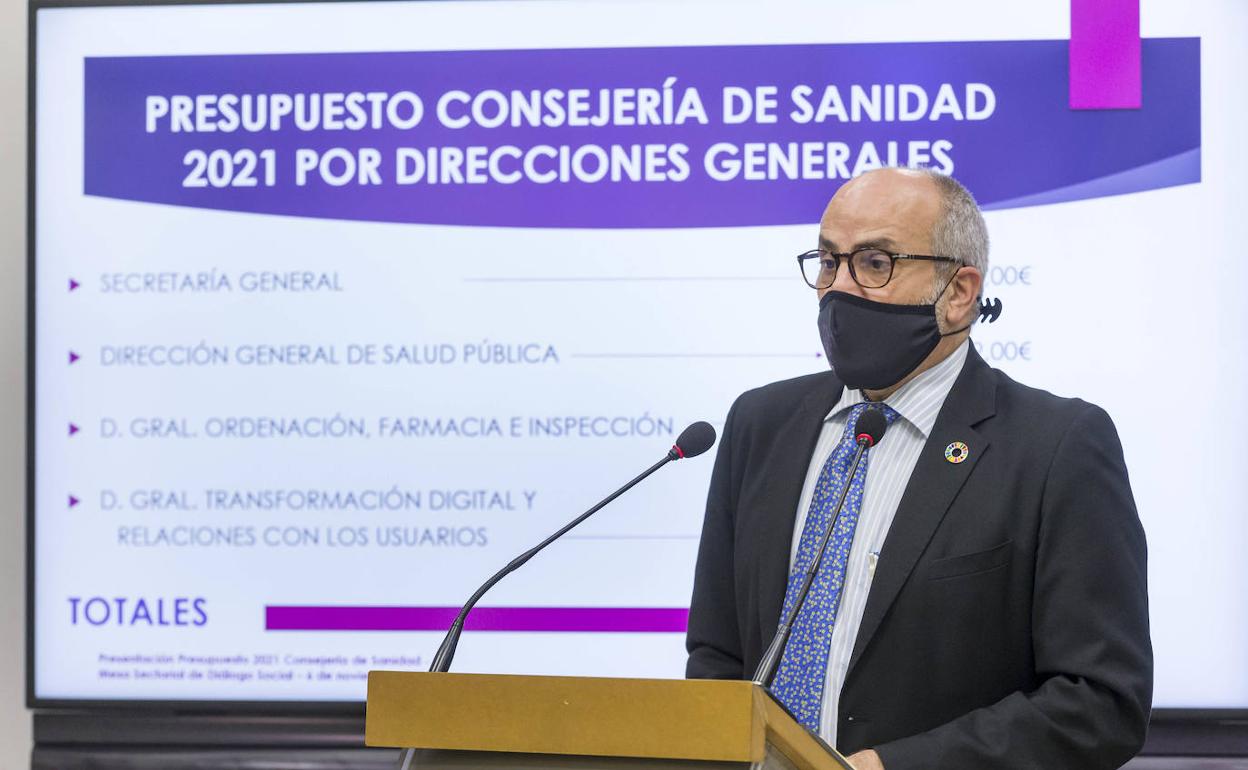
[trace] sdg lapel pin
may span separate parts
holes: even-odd
[[[966,460],[969,455],[969,449],[967,445],[960,441],[956,441],[949,444],[945,449],[944,455],[948,462],[954,464],[958,464]]]

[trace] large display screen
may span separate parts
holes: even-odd
[[[883,165],[927,165],[960,178],[984,206],[993,244],[987,294],[1003,301],[1001,319],[974,328],[980,354],[1019,381],[1100,404],[1116,421],[1148,539],[1157,707],[1248,708],[1248,527],[1242,459],[1248,452],[1248,260],[1245,53],[1242,2],[1142,3],[1134,105],[1072,52],[1070,4],[791,2],[451,2],[37,7],[35,18],[32,300],[32,695],[36,702],[146,701],[359,702],[369,669],[425,669],[457,607],[492,572],[663,455],[684,425],[703,418],[720,427],[734,396],[754,386],[823,369],[814,293],[803,284],[794,256],[815,246],[821,208],[844,180]],[[458,648],[457,671],[681,677],[684,630],[711,455],[669,466],[557,543],[488,594]]]

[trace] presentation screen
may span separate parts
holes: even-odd
[[[34,11],[31,301],[31,695],[36,703],[155,702],[348,703],[362,701],[369,669],[425,670],[457,608],[495,570],[665,455],[684,425],[703,419],[720,428],[736,395],[769,382],[824,370],[815,293],[803,283],[795,256],[817,246],[817,222],[828,199],[844,181],[881,166],[926,166],[962,179],[984,208],[993,245],[985,295],[1001,301],[1001,317],[973,328],[975,350],[1017,381],[1103,405],[1118,427],[1148,543],[1157,707],[1248,708],[1248,527],[1242,459],[1248,452],[1246,189],[1244,4],[1142,2],[1140,27],[1102,30],[1140,48],[1139,62],[1113,82],[1072,51],[1070,4],[791,2],[499,2],[40,6]],[[456,671],[681,678],[689,599],[712,453],[667,466],[496,586],[470,620],[455,661]]]

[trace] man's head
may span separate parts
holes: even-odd
[[[983,218],[971,194],[955,179],[931,170],[887,168],[866,173],[844,184],[828,203],[820,223],[819,248],[838,253],[849,253],[866,246],[877,246],[886,251],[908,255],[928,255],[954,258],[958,263],[924,260],[897,259],[890,280],[881,288],[863,288],[854,280],[843,258],[832,286],[819,291],[820,298],[829,291],[840,291],[891,304],[937,304],[937,319],[942,332],[961,328],[973,322],[978,315],[978,301],[988,264],[988,237]]]
[[[828,204],[820,223],[819,252],[801,257],[808,282],[819,288],[820,330],[830,362],[845,384],[863,389],[873,399],[883,398],[950,355],[965,341],[971,324],[976,320],[988,255],[987,231],[974,199],[957,181],[932,171],[889,168],[870,172],[843,185]],[[930,311],[896,306],[936,306]],[[812,280],[811,268],[820,272]]]

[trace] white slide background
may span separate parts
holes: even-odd
[[[670,437],[382,438],[381,417],[658,416],[679,427],[698,418],[721,424],[732,398],[749,387],[821,369],[814,297],[799,281],[791,256],[814,245],[816,210],[809,226],[672,230],[550,230],[397,225],[227,213],[92,198],[82,195],[83,58],[89,56],[890,41],[1061,39],[1069,34],[1066,4],[945,3],[532,2],[351,4],[57,9],[40,11],[37,68],[36,378],[36,695],[43,699],[359,700],[363,673],[385,657],[431,658],[440,633],[264,631],[264,604],[457,605],[489,573],[665,452]],[[994,360],[1016,380],[1104,405],[1118,425],[1150,546],[1150,585],[1159,707],[1248,707],[1248,527],[1242,459],[1248,449],[1246,267],[1248,164],[1239,130],[1248,118],[1242,3],[1144,3],[1143,35],[1201,37],[1203,182],[1179,188],[988,214],[995,267],[1028,270],[1029,285],[992,285],[1006,305],[1001,322],[974,331],[986,353],[1027,342],[1031,360]],[[710,456],[665,470],[497,587],[484,604],[495,606],[687,607]],[[477,343],[553,344],[557,365],[125,368],[100,365],[103,346],[165,343]],[[455,664],[462,671],[676,677],[684,672],[682,634],[552,634],[491,632],[466,635]],[[505,491],[518,503],[513,511],[328,512],[208,510],[204,489],[399,489]],[[338,275],[343,292],[299,294],[114,294],[101,291],[104,274],[310,270]],[[292,547],[128,547],[117,544],[120,526],[307,527],[322,532],[321,544]],[[206,598],[211,611],[205,626],[72,625],[69,597]],[[214,416],[363,418],[368,438],[211,439],[201,429]],[[325,530],[399,525],[487,527],[486,547],[329,546]],[[135,418],[185,419],[197,438],[107,438],[105,420],[127,428]],[[136,510],[134,490],[185,491],[192,510]],[[1218,265],[1212,281],[1183,269],[1196,256]],[[240,656],[245,663],[180,663],[178,656]],[[184,671],[180,678],[134,677],[138,671]],[[173,662],[115,662],[163,654]],[[126,507],[107,510],[109,491]],[[753,280],[698,281],[701,275]]]

